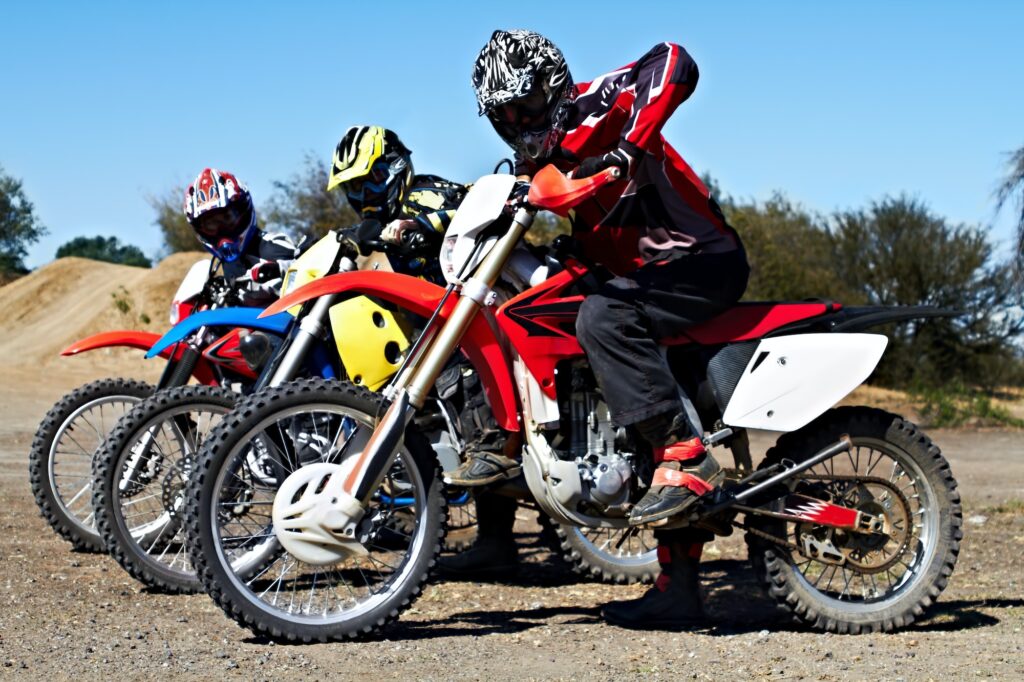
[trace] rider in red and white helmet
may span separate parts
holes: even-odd
[[[278,296],[282,275],[299,251],[293,241],[282,233],[267,234],[258,228],[252,197],[245,185],[232,174],[212,168],[205,168],[188,187],[185,192],[183,212],[203,247],[220,261],[226,278],[231,282],[248,273],[250,281],[239,294],[245,305],[259,305],[267,303]]]

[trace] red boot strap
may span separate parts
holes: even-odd
[[[698,560],[701,558],[703,549],[703,543],[693,543],[689,545],[686,551],[687,556],[692,559]]]
[[[664,461],[686,461],[694,459],[704,454],[707,451],[702,442],[699,438],[695,437],[688,440],[675,443],[667,446],[654,449],[654,462],[658,464]]]
[[[659,545],[657,547],[657,560],[660,565],[664,566],[669,565],[672,563],[670,546],[666,545]]]
[[[655,582],[655,587],[661,592],[665,592],[668,588],[671,581],[669,574],[665,572],[661,572]]]
[[[701,478],[682,471],[678,471],[664,467],[660,467],[655,470],[651,486],[685,487],[698,495],[703,495],[715,489]]]

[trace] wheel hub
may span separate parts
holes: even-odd
[[[287,477],[275,496],[272,513],[275,534],[285,549],[299,560],[312,565],[326,565],[343,561],[351,556],[368,554],[366,547],[356,539],[356,526],[365,511],[355,498],[342,490],[341,482],[351,467],[344,464],[316,463],[299,468]]]

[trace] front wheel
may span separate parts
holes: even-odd
[[[860,407],[844,407],[831,410],[804,428],[781,437],[762,466],[778,463],[785,459],[799,463],[848,433],[854,448],[813,467],[795,478],[796,492],[868,513],[884,520],[884,531],[872,533],[845,532],[828,527],[748,515],[746,537],[750,558],[763,585],[776,602],[800,620],[816,628],[832,632],[890,631],[907,625],[923,615],[943,591],[956,564],[962,533],[962,512],[956,482],[938,447],[912,423],[882,410]]]
[[[561,524],[554,526],[559,552],[564,560],[569,563],[574,572],[607,583],[618,584],[653,583],[660,571],[660,566],[657,560],[657,542],[652,531],[647,529],[629,529],[584,528]]]
[[[153,387],[145,383],[128,379],[108,378],[86,384],[66,395],[51,408],[41,423],[34,437],[29,455],[29,468],[31,488],[40,512],[56,533],[71,543],[77,551],[102,552],[106,547],[96,528],[92,505],[92,467],[94,457],[115,424],[140,401],[152,394]]]
[[[189,554],[206,590],[227,615],[258,634],[288,641],[327,641],[370,635],[398,617],[416,599],[436,562],[444,536],[446,503],[438,465],[428,441],[411,425],[398,456],[372,498],[360,526],[360,540],[367,553],[320,558],[315,565],[299,559],[277,541],[271,510],[280,491],[291,491],[291,477],[306,471],[336,471],[316,484],[319,491],[363,450],[373,430],[382,399],[361,386],[308,378],[269,389],[244,399],[208,438],[188,486]],[[290,504],[303,495],[301,488],[293,494]],[[395,523],[399,513],[412,523]]]
[[[211,430],[234,405],[238,395],[227,389],[208,386],[186,386],[160,391],[138,405],[118,422],[95,458],[92,489],[97,528],[111,556],[133,577],[150,587],[169,593],[192,593],[201,588],[187,555],[184,540],[185,485],[194,465],[196,454]]]

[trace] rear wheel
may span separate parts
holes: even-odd
[[[272,512],[279,490],[291,491],[293,481],[309,472],[329,472],[318,476],[315,491],[319,492],[361,452],[373,431],[382,398],[360,386],[309,378],[269,389],[245,399],[211,435],[200,457],[187,494],[190,554],[205,588],[226,614],[254,632],[289,641],[328,641],[370,635],[394,619],[416,599],[437,559],[444,536],[446,503],[438,465],[428,441],[411,425],[407,430],[398,457],[371,500],[358,533],[366,554],[338,553],[311,564],[297,558],[276,540]],[[289,495],[283,504],[294,504],[310,490],[307,483]],[[277,548],[271,556],[265,548],[270,543]],[[406,523],[396,523],[395,515],[402,514]],[[257,470],[254,461],[267,463]]]
[[[72,544],[79,551],[102,552],[106,548],[96,528],[92,505],[92,464],[95,455],[116,423],[138,403],[153,393],[153,387],[143,382],[120,378],[99,380],[79,387],[58,401],[45,416],[34,437],[29,455],[30,486],[41,513],[56,533]]]
[[[921,617],[946,586],[956,564],[962,532],[962,514],[957,484],[941,452],[916,426],[895,415],[871,408],[847,407],[831,410],[800,431],[783,435],[769,453],[763,467],[786,459],[800,462],[848,433],[854,448],[808,470],[793,483],[799,493],[863,511],[884,520],[884,531],[869,534],[748,515],[746,540],[755,570],[770,595],[796,618],[818,629],[834,632],[891,631]]]
[[[660,570],[657,558],[657,543],[651,530],[625,528],[621,529],[583,528],[566,525],[555,525],[561,557],[570,564],[574,572],[603,582],[617,584],[650,583],[655,580]]]
[[[96,459],[93,483],[93,505],[96,511],[97,527],[110,553],[130,575],[147,585],[167,592],[188,593],[198,591],[201,587],[188,557],[184,540],[185,485],[194,467],[196,454],[210,431],[234,405],[238,395],[224,388],[205,386],[186,386],[161,391],[138,405],[116,425]]]

